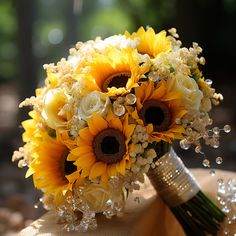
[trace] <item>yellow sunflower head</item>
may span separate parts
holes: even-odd
[[[166,31],[162,31],[156,34],[154,30],[150,27],[146,30],[142,27],[140,27],[137,32],[136,32],[131,35],[127,32],[125,33],[126,37],[129,37],[133,39],[138,38],[139,40],[137,47],[138,52],[142,54],[148,54],[151,58],[155,58],[156,56],[162,52],[165,52],[171,49],[171,42],[167,36],[166,35]]]
[[[151,136],[153,141],[158,141],[162,140],[168,142],[172,142],[173,139],[179,139],[183,138],[184,128],[180,125],[176,124],[176,120],[181,118],[186,112],[183,108],[181,104],[180,95],[175,92],[167,92],[167,85],[166,81],[162,80],[156,85],[151,81],[142,83],[141,86],[135,89],[135,93],[137,98],[136,109],[132,114],[133,118],[136,119],[138,124],[144,125],[148,127],[148,132]]]
[[[26,174],[26,177],[33,175],[34,184],[36,188],[41,189],[47,195],[53,195],[55,203],[58,204],[62,201],[62,196],[72,189],[73,184],[80,178],[79,172],[73,162],[68,160],[69,149],[61,142],[59,137],[56,139],[52,138],[45,133],[37,144],[38,148],[35,154],[36,156],[33,160],[29,165],[29,168]]]
[[[110,111],[105,119],[99,115],[95,114],[93,116],[88,122],[88,127],[81,129],[79,133],[79,140],[77,141],[78,147],[72,150],[70,155],[69,155],[68,159],[74,162],[77,167],[82,170],[81,175],[83,177],[87,177],[91,180],[93,180],[100,176],[102,182],[107,182],[110,176],[125,175],[125,170],[130,168],[128,145],[129,142],[134,129],[135,124],[128,124],[128,115],[124,116],[122,120],[114,116],[112,112]]]
[[[121,50],[119,50],[114,47],[110,47],[102,54],[98,53],[94,55],[93,60],[88,64],[88,68],[86,74],[87,78],[93,78],[97,85],[97,89],[103,92],[108,94],[109,96],[113,96],[128,93],[133,87],[137,86],[137,83],[142,76],[148,71],[150,66],[148,62],[143,62],[147,60],[142,56],[138,55],[137,51],[129,48]]]

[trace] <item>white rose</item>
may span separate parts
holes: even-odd
[[[183,105],[184,105],[186,109],[191,110],[191,109],[198,110],[200,110],[199,109],[203,95],[202,91],[200,90],[195,80],[187,75],[177,74],[175,77],[168,80],[167,79],[168,89],[170,90],[179,92],[182,96]]]
[[[82,98],[78,109],[78,117],[81,119],[86,120],[92,117],[92,114],[95,113],[100,115],[103,116],[105,115],[108,109],[108,107],[110,103],[109,97],[102,93],[98,91],[93,91]]]

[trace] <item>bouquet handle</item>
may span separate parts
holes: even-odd
[[[207,234],[216,235],[221,226],[221,223],[224,221],[225,215],[201,190],[195,179],[172,148],[168,152],[159,158],[156,162],[156,167],[148,172],[148,176],[152,184],[157,192],[170,209],[182,226],[187,236],[206,236]]]

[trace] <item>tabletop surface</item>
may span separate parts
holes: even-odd
[[[90,231],[81,234],[86,236],[89,235],[112,235],[116,236],[132,235],[139,236],[143,235],[147,236],[151,235],[172,236],[183,236],[185,235],[181,227],[168,208],[156,194],[148,179],[147,178],[139,191],[136,191],[129,196],[122,216],[118,217],[114,217],[111,219],[107,219],[102,215],[97,214],[98,227],[96,231]],[[19,233],[19,236],[32,236],[36,235],[47,236],[61,236],[59,235],[72,236],[79,235],[78,232],[74,232],[68,233],[62,230],[62,225],[56,223],[56,218],[53,212],[48,212]],[[212,177],[209,173],[209,170],[201,169],[191,169],[192,172],[200,184],[204,192],[217,203],[216,199],[217,185],[217,179],[221,178],[225,180],[232,178],[236,179],[236,172],[232,172],[219,170],[216,170],[216,175]],[[228,235],[234,236],[236,232],[236,221],[227,227],[232,231]],[[140,202],[134,201],[135,197],[139,197]],[[219,235],[225,235],[222,229]]]

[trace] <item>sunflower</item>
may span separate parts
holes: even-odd
[[[122,120],[114,116],[110,110],[105,120],[103,117],[102,117],[95,113],[89,121],[88,119],[88,127],[81,129],[79,133],[79,138],[77,142],[78,147],[72,150],[70,156],[69,154],[68,160],[75,161],[74,164],[77,165],[77,168],[82,170],[81,177],[87,177],[91,180],[101,177],[101,182],[107,182],[110,176],[125,175],[125,170],[130,168],[129,149],[128,144],[130,140],[135,127],[135,124],[128,124],[128,113]]]
[[[103,55],[98,53],[94,55],[93,60],[88,64],[88,68],[86,72],[86,79],[91,78],[95,81],[97,85],[97,89],[103,92],[108,94],[109,96],[113,96],[128,93],[133,87],[137,86],[137,83],[142,76],[149,70],[150,64],[146,61],[146,57],[138,54],[136,50],[129,48],[124,49],[120,50],[114,47],[108,47]]]
[[[166,35],[166,31],[162,31],[157,34],[155,32],[150,26],[147,30],[147,31],[142,27],[140,27],[137,32],[136,32],[131,35],[127,32],[125,33],[126,37],[129,37],[133,39],[138,38],[139,40],[139,44],[137,45],[137,49],[139,53],[144,54],[148,54],[151,58],[155,58],[156,56],[162,52],[165,52],[171,49],[171,43],[169,39]]]
[[[29,168],[26,174],[26,177],[33,175],[34,184],[36,188],[41,189],[47,195],[54,194],[55,203],[59,203],[62,199],[61,197],[71,190],[73,185],[80,177],[79,171],[73,162],[69,161],[68,158],[69,150],[66,145],[63,144],[59,136],[55,139],[44,133],[40,140],[37,144],[38,148],[36,153],[33,153],[36,155],[32,162],[29,164]]]
[[[136,109],[132,112],[132,116],[139,124],[147,126],[148,133],[151,135],[153,141],[158,141],[162,140],[168,142],[172,142],[173,139],[179,139],[183,138],[184,128],[180,125],[176,124],[176,120],[181,118],[186,112],[183,108],[181,104],[180,95],[175,92],[167,92],[167,84],[165,80],[161,80],[156,87],[152,81],[145,82],[141,84],[141,86],[135,89],[135,93],[137,98]]]

